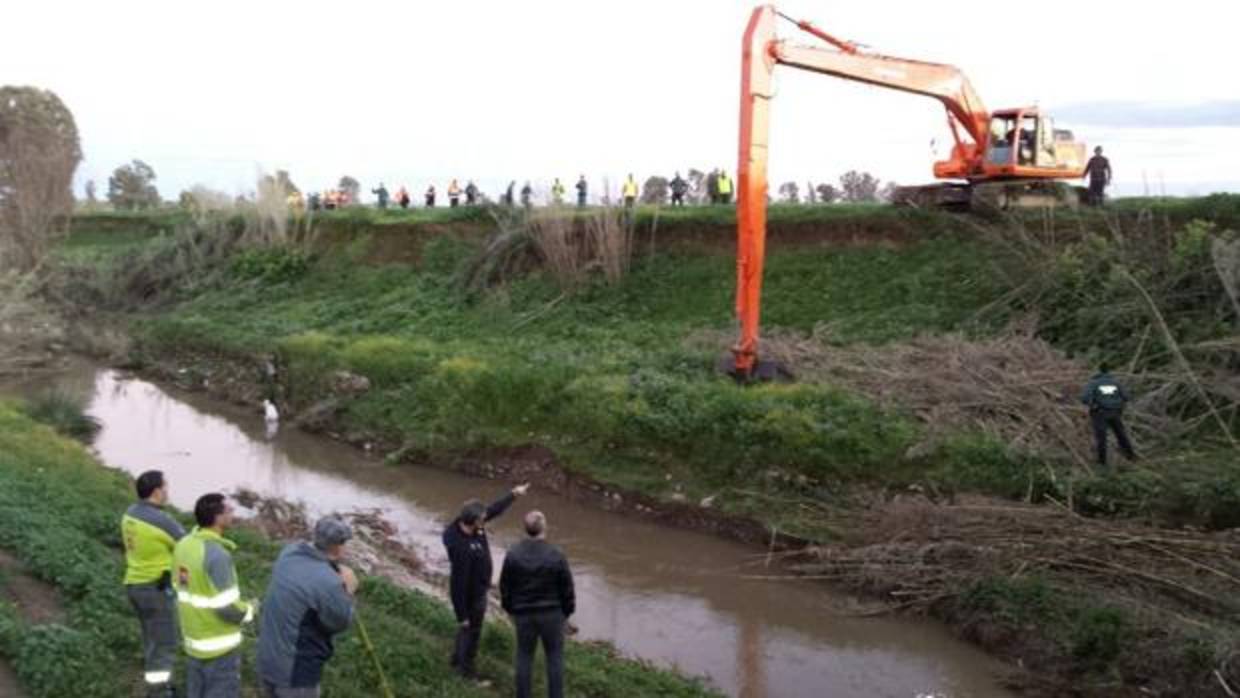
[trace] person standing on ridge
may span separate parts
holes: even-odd
[[[719,180],[720,174],[718,170],[713,170],[706,176],[706,183],[709,201],[712,205],[721,203],[719,189]]]
[[[188,656],[186,664],[188,698],[239,698],[241,694],[240,681],[242,626],[255,620],[257,601],[243,601],[231,552],[237,545],[222,535],[233,523],[233,511],[222,494],[212,493],[201,496],[195,504],[194,513],[197,524],[193,531],[178,542],[173,552],[173,582],[176,590],[178,615],[184,647]]]
[[[506,495],[487,507],[475,498],[465,502],[459,515],[443,531],[442,540],[450,561],[450,597],[458,628],[451,664],[458,673],[471,680],[477,680],[475,662],[487,607],[487,593],[492,583],[493,565],[485,526],[488,521],[496,519],[506,511],[516,499],[527,492],[529,485],[523,484],[515,487]]]
[[[427,208],[435,208],[436,194],[435,186],[431,183],[425,193],[425,204]]]
[[[629,173],[622,185],[622,197],[626,211],[631,212],[635,205],[640,190],[633,174]]]
[[[1087,202],[1093,206],[1103,206],[1105,199],[1105,188],[1111,184],[1112,172],[1108,159],[1103,156],[1103,148],[1099,146],[1094,149],[1094,155],[1090,159],[1081,177],[1088,177],[1089,183]]]
[[[467,183],[465,188],[466,206],[472,206],[476,204],[478,199],[479,190],[472,180]]]
[[[583,173],[577,182],[575,186],[577,193],[577,207],[584,207],[587,205],[588,187],[588,183]]]
[[[174,547],[185,534],[183,527],[163,510],[168,498],[168,486],[162,471],[153,470],[142,473],[134,482],[138,500],[128,508],[121,520],[121,530],[125,553],[126,568],[124,582],[127,596],[140,622],[144,661],[144,679],[148,698],[170,698],[176,694],[172,686],[172,673],[177,651],[178,637],[175,596],[172,591],[171,574]]]
[[[449,200],[450,208],[455,208],[459,205],[461,193],[461,189],[456,179],[452,179],[447,192]]]
[[[380,183],[379,188],[371,190],[373,194],[377,195],[377,203],[379,209],[386,209],[389,202],[389,193],[383,183]]]
[[[532,207],[532,200],[533,190],[531,184],[527,181],[522,188],[520,193],[522,206],[528,211]]]
[[[1098,465],[1107,469],[1107,446],[1108,430],[1114,432],[1121,452],[1130,461],[1136,460],[1136,454],[1123,423],[1123,413],[1128,400],[1128,394],[1110,373],[1108,365],[1103,363],[1085,387],[1081,396],[1081,402],[1088,406],[1093,434]]]
[[[726,171],[721,169],[719,171],[717,187],[720,203],[725,204],[731,204],[733,189],[733,183]]]
[[[563,201],[566,190],[559,178],[555,178],[551,188],[552,202],[554,205],[559,206],[563,204]]]
[[[685,196],[688,190],[688,182],[682,178],[678,171],[670,183],[671,197],[671,203],[673,207],[678,206],[683,207],[685,204]]]

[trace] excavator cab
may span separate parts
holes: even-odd
[[[1026,179],[1034,177],[1061,178],[1076,176],[1084,165],[1085,145],[1075,142],[1071,131],[1056,129],[1052,118],[1034,108],[996,111],[991,115],[981,178],[989,180],[1016,178]]]

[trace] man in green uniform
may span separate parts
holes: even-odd
[[[1104,363],[1084,388],[1080,401],[1088,407],[1095,443],[1095,450],[1098,464],[1104,469],[1108,467],[1107,456],[1108,431],[1114,432],[1121,452],[1129,461],[1134,461],[1137,457],[1122,420],[1124,409],[1129,399],[1129,395],[1110,373],[1108,365]]]
[[[125,547],[126,570],[124,579],[127,595],[140,622],[144,653],[144,677],[148,698],[165,698],[175,695],[171,681],[177,642],[176,609],[171,590],[172,549],[185,534],[183,527],[162,509],[168,498],[167,483],[161,470],[143,472],[134,483],[139,500],[128,508],[121,520],[122,539]]]
[[[253,601],[242,601],[237,577],[230,553],[237,546],[222,535],[233,522],[233,513],[223,494],[214,493],[201,496],[195,506],[196,528],[176,545],[173,556],[173,580],[176,590],[179,621],[186,653],[187,693],[189,698],[240,698],[240,646],[242,642],[242,626],[254,620],[257,604]]]

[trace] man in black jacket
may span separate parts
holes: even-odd
[[[1088,406],[1095,443],[1097,462],[1103,469],[1107,468],[1107,446],[1108,430],[1114,432],[1121,452],[1130,461],[1136,460],[1136,454],[1123,423],[1123,411],[1129,399],[1128,394],[1109,372],[1109,367],[1104,363],[1084,388],[1081,397],[1081,402]]]
[[[572,575],[564,554],[546,541],[546,518],[540,511],[531,511],[524,517],[524,525],[528,538],[512,547],[506,555],[501,572],[500,587],[503,608],[514,618],[517,636],[517,651],[516,668],[517,698],[529,698],[531,691],[531,673],[534,654],[541,639],[545,654],[548,697],[562,698],[564,626],[567,618],[575,612],[575,597]]]
[[[451,662],[453,667],[466,678],[476,679],[474,665],[487,607],[487,594],[492,582],[493,565],[485,527],[486,522],[502,515],[517,497],[525,494],[530,485],[524,484],[513,488],[511,492],[487,507],[478,500],[467,501],[456,519],[445,528],[442,539],[450,560],[450,595],[455,615],[459,626]]]

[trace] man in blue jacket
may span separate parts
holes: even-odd
[[[517,497],[525,494],[530,485],[524,484],[513,488],[511,492],[487,507],[478,500],[470,500],[465,503],[459,516],[445,528],[442,539],[450,561],[450,595],[458,627],[451,664],[462,676],[477,681],[474,665],[487,608],[487,594],[492,582],[493,564],[485,527],[486,523],[502,515]]]
[[[1125,406],[1129,399],[1126,391],[1110,373],[1108,365],[1104,363],[1085,387],[1081,396],[1082,403],[1088,406],[1095,443],[1098,465],[1107,468],[1107,430],[1114,431],[1121,453],[1129,460],[1136,460],[1136,455],[1127,433],[1122,419]]]
[[[257,657],[258,670],[268,698],[317,698],[324,666],[334,653],[333,636],[345,631],[353,620],[353,597],[359,584],[352,570],[338,562],[343,558],[345,543],[353,536],[349,526],[337,516],[321,518],[315,525],[313,543],[299,542],[285,546],[276,562],[264,602]]]

